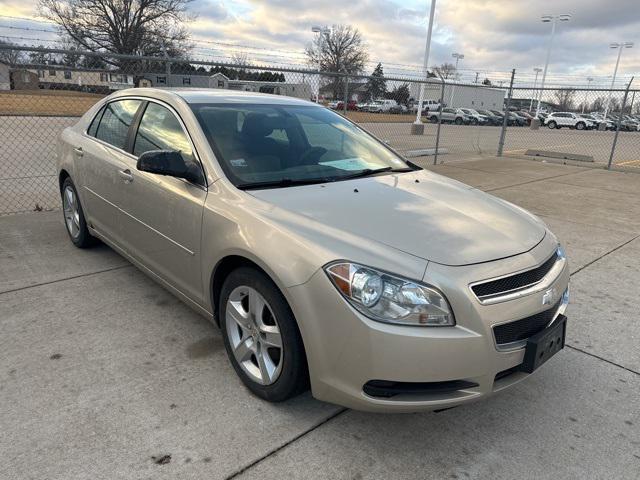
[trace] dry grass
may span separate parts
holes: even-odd
[[[103,95],[61,90],[20,90],[18,91],[5,91],[0,93],[0,115],[39,115],[80,116],[104,96]]]

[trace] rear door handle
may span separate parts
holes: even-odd
[[[84,153],[82,147],[76,147],[75,146],[74,151],[78,156],[82,157]]]
[[[131,183],[133,180],[133,176],[130,171],[131,170],[127,169],[126,170],[122,170],[118,171],[118,175],[126,182],[124,183]]]

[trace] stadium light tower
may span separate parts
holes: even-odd
[[[585,99],[582,105],[581,113],[584,113],[585,107],[588,100],[589,87],[591,83],[594,79],[593,77],[586,77],[587,83],[587,89],[585,92]]]
[[[530,104],[529,112],[531,112],[533,108],[533,105],[534,97],[537,98],[537,94],[536,90],[537,84],[538,75],[542,70],[541,68],[537,67],[534,68],[535,76],[533,89],[533,93]]]
[[[610,90],[608,94],[607,101],[604,113],[605,119],[607,115],[610,105],[611,94],[611,90],[614,88],[614,84],[616,79],[617,72],[621,57],[622,52],[624,48],[632,48],[635,44],[632,42],[622,42],[618,43],[611,43],[610,46],[611,49],[618,49],[618,53],[617,60],[615,65],[613,77]]]
[[[321,49],[322,45],[326,38],[330,35],[331,31],[330,27],[324,26],[313,26],[311,31],[320,35],[319,47]],[[319,96],[321,84],[321,75],[322,74],[318,73],[318,78],[316,94],[316,103],[319,103]],[[319,73],[321,69],[321,50],[318,53],[318,63],[317,67]]]
[[[458,66],[459,60],[461,60],[465,58],[464,54],[458,53],[452,53],[452,57],[456,59],[455,68],[455,73],[454,80],[457,81],[458,79]],[[452,104],[455,90],[455,83],[452,85],[450,97],[449,106]]]
[[[571,18],[571,14],[566,14],[548,15],[541,15],[541,21],[544,23],[551,23],[552,27],[548,45],[546,60],[542,77],[540,94],[538,97],[536,111],[536,118],[540,112],[540,103],[544,90],[547,72],[556,29],[556,25],[558,21],[563,22],[568,22]]]

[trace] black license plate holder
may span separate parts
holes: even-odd
[[[528,339],[525,350],[524,360],[520,368],[520,370],[526,373],[531,373],[537,369],[559,351],[564,348],[565,342],[567,317],[559,314],[555,321],[548,327]]]

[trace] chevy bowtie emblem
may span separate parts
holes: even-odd
[[[555,288],[551,288],[544,293],[542,297],[542,304],[545,305],[551,305],[556,297],[556,290]]]

